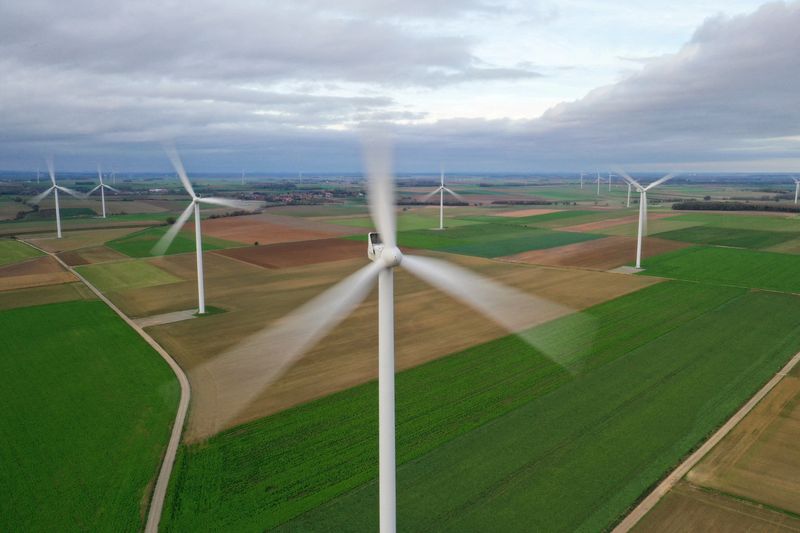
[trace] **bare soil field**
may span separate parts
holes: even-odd
[[[249,244],[256,242],[260,244],[269,244],[330,238],[339,235],[349,235],[355,232],[353,228],[338,227],[317,221],[294,217],[259,214],[246,216],[217,218],[203,221],[202,228],[204,235],[209,235],[227,240]],[[189,222],[187,231],[193,231],[194,224]]]
[[[587,232],[597,230],[601,230],[623,225],[638,222],[638,215],[632,215],[624,217],[603,220],[559,228],[560,231]],[[648,215],[648,220],[660,219],[674,217],[678,213],[652,213]]]
[[[82,282],[75,282],[13,290],[4,291],[0,291],[0,310],[6,310],[21,307],[33,306],[74,300],[79,299],[96,299],[96,297]]]
[[[728,532],[769,533],[800,532],[800,519],[756,505],[719,494],[699,489],[686,483],[678,485],[660,501],[658,505],[632,529],[638,533]]]
[[[636,239],[631,237],[610,236],[605,238],[588,241],[542,250],[534,250],[500,258],[509,261],[551,266],[578,267],[599,270],[608,270],[634,262],[636,250]],[[690,246],[686,243],[652,237],[646,237],[643,243],[643,257],[649,257]]]
[[[72,282],[77,280],[74,276],[62,268],[55,259],[49,256],[44,256],[33,259],[0,267],[0,291],[4,291],[55,284]]]
[[[98,246],[94,247],[84,248],[76,250],[62,252],[57,255],[69,265],[73,266],[106,262],[131,259],[129,257],[113,249],[103,246]]]
[[[303,403],[375,378],[377,371],[377,311],[374,293],[349,317],[237,417],[230,420],[224,402],[225,394],[236,388],[228,386],[250,376],[248,359],[269,357],[269,346],[261,353],[248,354],[241,364],[216,373],[199,366],[303,303],[367,263],[363,258],[272,270],[263,269],[215,253],[206,255],[208,304],[223,308],[228,312],[199,319],[152,327],[147,330],[187,369],[192,384],[193,402],[186,438],[191,441],[209,436],[222,429]],[[463,305],[405,273],[401,267],[396,279],[397,368],[404,369],[504,335],[505,331]],[[656,283],[657,279],[587,271],[541,268],[459,256],[446,256],[451,260],[498,280],[573,308],[580,309]],[[140,316],[190,308],[196,300],[193,258],[184,255],[159,258],[158,266],[189,281],[150,288],[124,291],[108,295],[129,314]]]
[[[362,243],[335,238],[275,244],[270,245],[236,248],[212,252],[267,268],[285,268],[362,257],[366,257],[366,246]]]
[[[497,216],[516,218],[538,215],[545,214],[562,211],[563,210],[557,209],[538,209],[535,208],[531,209],[522,209],[514,211],[506,211],[501,213],[497,213]]]
[[[687,475],[687,479],[695,484],[725,492],[795,513],[800,515],[800,379],[797,366],[792,374],[785,377],[733,431],[722,441]]]
[[[142,229],[138,227],[98,229],[65,232],[62,238],[60,239],[50,237],[42,238],[31,237],[27,239],[46,251],[53,252],[69,251],[89,247],[94,247],[103,245],[107,241],[122,237],[131,233]]]
[[[156,213],[165,212],[172,208],[178,207],[176,203],[168,207],[160,206],[153,202],[144,200],[123,201],[121,197],[116,197],[112,194],[106,193],[106,208],[108,214],[124,214],[147,213]],[[98,191],[89,198],[93,201],[100,203],[100,196]],[[91,206],[97,211],[102,212],[102,207]]]

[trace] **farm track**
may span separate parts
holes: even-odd
[[[657,503],[693,468],[726,436],[730,433],[739,422],[756,407],[759,403],[800,361],[800,351],[785,365],[719,429],[660,483],[613,529],[611,533],[626,533],[632,530],[641,519],[654,508]]]
[[[151,346],[167,363],[175,374],[180,384],[181,394],[179,403],[169,442],[167,446],[150,502],[145,530],[146,533],[157,533],[172,470],[180,443],[188,409],[191,391],[188,379],[184,371],[172,357],[148,334],[141,327],[118,308],[98,289],[55,254],[47,251],[27,241],[20,241],[39,250],[52,257],[69,272],[75,276],[119,316]]]

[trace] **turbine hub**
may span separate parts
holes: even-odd
[[[388,268],[393,268],[398,266],[402,263],[403,255],[398,247],[394,247],[390,248],[386,247],[381,251],[380,257],[384,264]]]

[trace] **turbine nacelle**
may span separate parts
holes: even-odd
[[[386,246],[381,239],[379,233],[375,232],[371,232],[368,236],[368,258],[374,262],[382,262],[386,268],[393,268],[399,266],[403,260],[403,255],[399,248],[395,246]]]

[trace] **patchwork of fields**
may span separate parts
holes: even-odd
[[[155,255],[152,250],[155,245],[169,227],[164,226],[150,228],[115,239],[108,241],[105,245],[127,256],[136,258],[151,257]],[[178,233],[167,250],[165,254],[178,254],[196,251],[195,234],[185,230]],[[204,251],[221,249],[240,245],[237,243],[203,235],[202,246]]]

